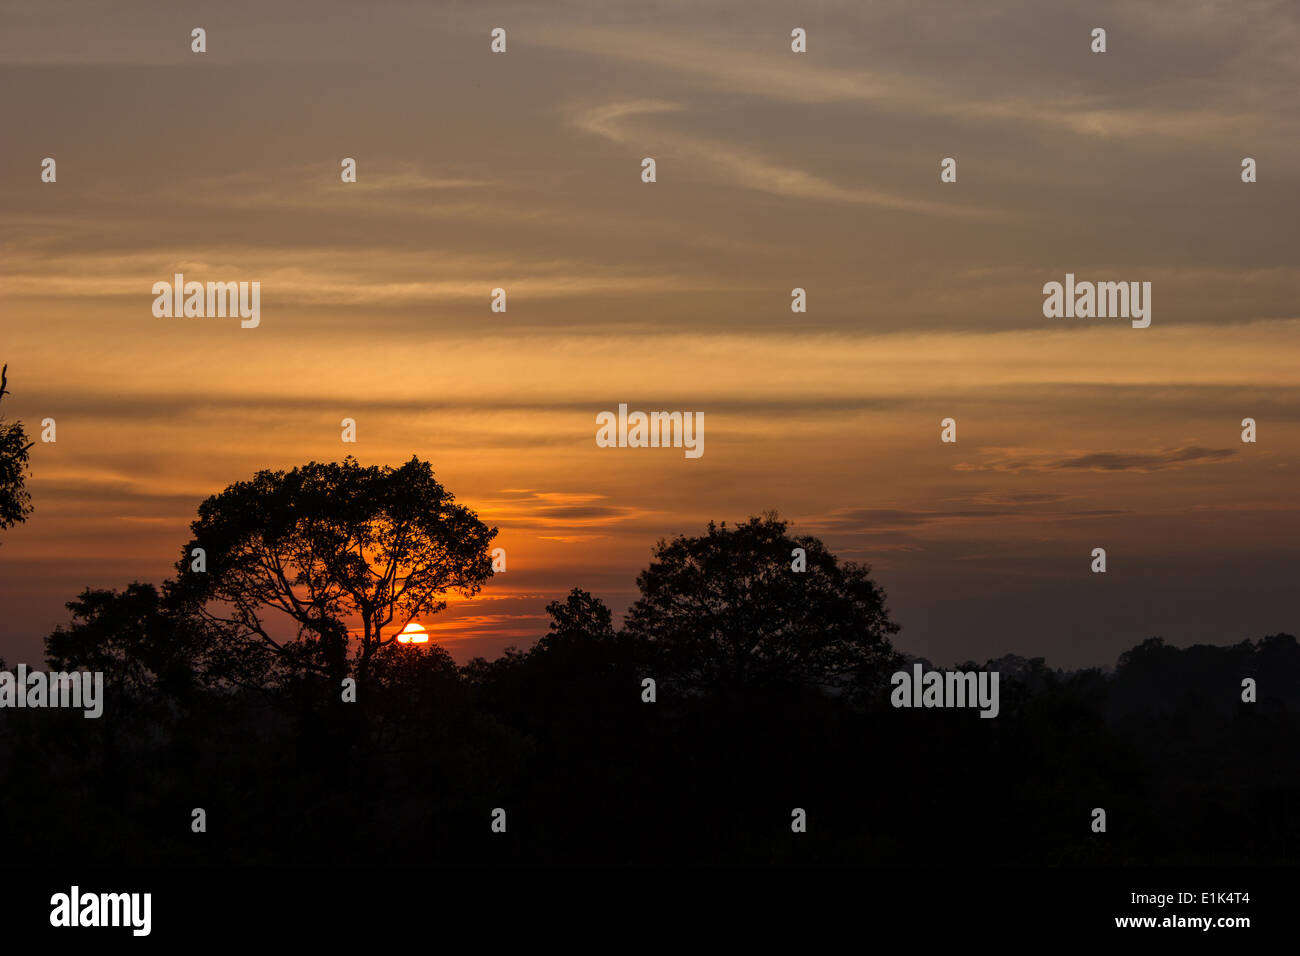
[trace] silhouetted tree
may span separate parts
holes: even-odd
[[[206,691],[214,686],[207,671],[208,655],[215,644],[205,623],[177,614],[153,585],[134,582],[123,591],[88,589],[66,607],[73,613],[70,624],[56,628],[45,640],[47,666],[53,671],[79,670],[103,674],[103,716],[93,724],[101,785],[120,799],[138,773],[133,771],[133,758],[156,764],[155,746],[165,727],[176,729],[202,709]]]
[[[73,613],[70,624],[57,627],[45,640],[47,666],[54,670],[79,669],[104,672],[108,694],[116,699],[133,701],[156,700],[184,703],[197,689],[241,687],[258,689],[279,688],[296,674],[264,643],[239,634],[233,627],[205,619],[180,598],[169,583],[160,591],[153,584],[134,582],[124,590],[87,589],[66,607]]]
[[[0,531],[25,520],[31,512],[30,496],[25,487],[30,449],[34,443],[29,442],[20,422],[5,423],[0,417]],[[7,392],[7,364],[0,371],[0,403]]]
[[[363,467],[350,457],[341,463],[312,463],[287,471],[261,471],[250,481],[237,483],[203,502],[179,564],[178,589],[204,619],[234,628],[239,635],[258,639],[290,665],[338,679],[350,672],[363,684],[373,656],[416,617],[426,618],[446,608],[443,596],[451,590],[471,597],[492,574],[488,545],[496,534],[435,481],[430,465],[414,457],[401,467]],[[267,614],[274,611],[293,628],[293,637],[278,638]],[[349,619],[361,622],[353,654],[346,624]],[[203,549],[207,570],[194,569],[194,549]]]
[[[788,536],[787,524],[771,513],[731,529],[710,522],[706,535],[658,542],[651,565],[636,580],[642,594],[626,615],[625,630],[633,637],[645,639],[660,651],[671,676],[699,687],[741,686],[768,683],[796,683],[843,687],[875,682],[894,657],[888,637],[900,629],[888,618],[883,591],[869,578],[869,566],[839,561],[817,538]],[[794,548],[806,551],[806,571],[792,570]]]
[[[197,632],[165,613],[158,590],[151,584],[133,582],[124,591],[88,589],[65,606],[73,613],[70,625],[57,627],[45,640],[47,665],[53,670],[85,669],[104,673],[107,693],[117,701],[139,700],[163,694],[173,698],[184,697],[197,680],[202,668],[197,659],[203,650],[196,643]]]
[[[551,617],[548,633],[539,640],[535,648],[543,652],[561,646],[575,644],[588,646],[612,642],[616,637],[610,609],[599,599],[579,588],[573,588],[563,602],[553,601],[547,605],[546,610]]]

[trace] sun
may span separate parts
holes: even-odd
[[[411,621],[406,626],[397,636],[397,642],[405,644],[416,644],[427,643],[429,640],[428,630],[423,625],[416,621]]]

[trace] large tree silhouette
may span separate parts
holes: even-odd
[[[797,683],[845,687],[876,681],[894,657],[888,637],[900,629],[888,618],[883,591],[869,578],[869,566],[839,561],[816,537],[789,537],[786,524],[772,513],[733,528],[709,522],[707,535],[658,542],[651,565],[636,579],[642,595],[628,611],[624,628],[630,636],[647,640],[659,651],[673,678],[702,687],[749,686],[766,683]],[[792,569],[796,547],[806,551],[806,571]]]
[[[33,443],[29,442],[20,422],[5,423],[0,417],[0,531],[25,520],[31,512],[30,497],[25,486],[28,464],[28,455]],[[0,403],[7,392],[7,364],[0,369]]]
[[[204,501],[191,528],[193,536],[178,565],[178,590],[204,618],[260,641],[292,666],[339,678],[351,672],[363,683],[373,657],[414,618],[426,619],[444,609],[448,591],[472,596],[492,573],[488,547],[495,534],[436,481],[430,465],[414,457],[401,467],[363,467],[350,457],[341,463],[312,463],[287,471],[264,471]],[[202,549],[207,569],[200,569],[195,549]],[[277,617],[288,625],[287,635],[272,622]],[[360,623],[355,635],[348,630],[350,620]]]

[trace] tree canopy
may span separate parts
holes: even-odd
[[[889,619],[883,591],[869,578],[869,566],[839,561],[816,537],[787,535],[787,524],[772,513],[732,528],[710,522],[706,535],[658,542],[651,565],[636,580],[642,596],[629,609],[624,626],[628,634],[655,644],[674,677],[698,685],[750,685],[775,681],[835,685],[852,678],[876,677],[893,652],[888,638],[900,628]],[[793,570],[795,548],[806,552],[806,571]]]
[[[294,665],[338,677],[352,671],[362,680],[376,651],[392,642],[407,622],[443,611],[449,591],[472,597],[492,574],[489,545],[496,534],[436,482],[430,465],[415,457],[400,467],[362,466],[351,456],[341,463],[310,463],[287,472],[263,470],[250,480],[236,483],[203,502],[178,566],[177,589],[205,618],[260,640]]]

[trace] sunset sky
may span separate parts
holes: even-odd
[[[31,663],[79,590],[168,577],[201,500],[259,470],[355,456],[365,465],[427,458],[446,487],[500,531],[510,570],[427,624],[459,661],[544,634],[544,604],[581,585],[623,613],[655,540],[773,509],[845,558],[868,562],[888,595],[902,649],[946,664],[1016,652],[1059,666],[1104,665],[1145,637],[1226,643],[1300,628],[1297,606],[1300,321],[1296,226],[1300,207],[1300,9],[1293,2],[876,4],[695,3],[225,3],[29,3],[0,7],[0,361],[10,365],[4,412],[37,437],[43,417],[56,418],[59,441],[32,449],[32,519],[0,536],[0,657]],[[619,406],[705,413],[705,454],[595,447],[596,414]],[[1152,322],[1044,318],[1042,286],[1070,272],[1080,279],[1152,282]],[[180,271],[193,280],[261,282],[261,327],[241,330],[238,318],[155,318],[150,287]],[[958,420],[957,444],[939,442],[941,418]],[[808,30],[808,54],[790,52],[791,28]],[[1092,548],[1107,549],[1108,574],[1089,572]],[[489,31],[508,30],[508,53],[491,54]],[[790,312],[791,288],[807,289],[808,313]],[[340,442],[342,418],[357,419],[358,444]],[[342,158],[357,159],[358,183],[340,183]],[[1108,30],[1106,54],[1088,50],[1094,26]],[[958,182],[939,182],[942,158],[957,159]],[[193,27],[207,29],[207,54],[189,51]],[[57,184],[39,181],[45,156],[57,159]],[[508,313],[488,309],[496,286],[508,290]],[[1258,420],[1258,444],[1240,442],[1246,416]],[[1258,161],[1258,183],[1240,181],[1245,156]],[[657,183],[640,182],[645,156],[657,159]]]

